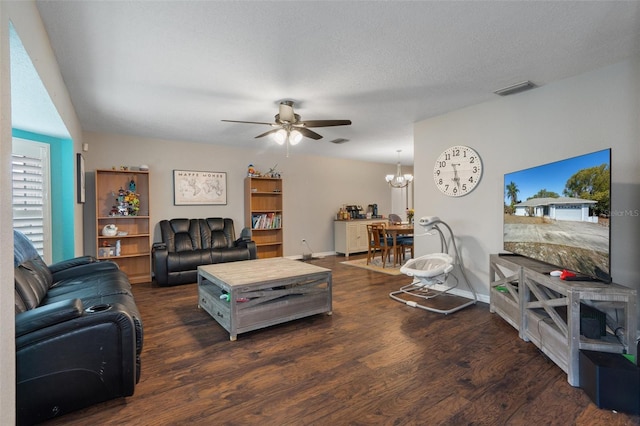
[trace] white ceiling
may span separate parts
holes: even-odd
[[[228,123],[219,120],[273,121],[279,100],[292,99],[302,119],[352,119],[352,126],[314,129],[325,137],[319,141],[304,139],[292,152],[395,163],[397,150],[402,148],[402,162],[411,165],[413,157],[413,123],[463,107],[495,99],[494,90],[525,80],[543,85],[640,54],[640,2],[598,1],[432,1],[284,1],[40,1],[36,2],[81,123],[84,130],[138,135],[146,137],[283,150],[267,138],[253,139],[270,128],[266,126]],[[350,141],[339,146],[329,141],[344,137]]]

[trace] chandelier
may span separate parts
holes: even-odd
[[[408,186],[413,179],[413,175],[409,174],[402,174],[400,160],[400,154],[401,150],[397,150],[398,155],[398,159],[396,173],[395,175],[390,174],[386,175],[385,179],[391,187],[396,188],[403,188]]]

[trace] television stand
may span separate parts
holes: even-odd
[[[637,357],[636,337],[637,319],[636,290],[616,284],[590,281],[565,281],[549,275],[548,264],[521,256],[501,256],[493,253],[490,257],[490,312],[496,313],[518,330],[520,339],[532,342],[567,374],[569,383],[573,386],[579,386],[579,350],[586,350],[615,353],[626,353]],[[588,338],[580,333],[581,304],[608,309],[621,309],[625,313],[620,317],[624,324],[624,338],[622,344],[611,332],[599,339]]]

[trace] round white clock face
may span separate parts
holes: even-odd
[[[446,195],[455,197],[464,196],[473,190],[480,181],[482,173],[482,163],[480,157],[474,149],[464,146],[452,146],[441,153],[436,162],[435,162],[433,174],[435,183],[439,190]]]

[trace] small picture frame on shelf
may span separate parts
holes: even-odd
[[[108,246],[104,247],[99,247],[98,250],[98,257],[102,258],[105,257],[111,257],[115,255],[115,248],[111,246]]]
[[[174,205],[226,205],[227,201],[226,172],[193,171],[181,170],[174,170]]]

